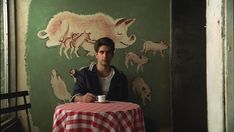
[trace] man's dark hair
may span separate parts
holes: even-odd
[[[115,48],[115,44],[114,44],[113,40],[107,37],[104,37],[99,39],[95,42],[94,49],[96,53],[97,53],[100,47],[101,46],[106,45],[104,46],[109,46],[110,47],[112,52],[114,52]]]

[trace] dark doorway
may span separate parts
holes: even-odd
[[[207,132],[207,107],[206,84],[206,20],[206,0],[172,0],[172,112],[173,128],[174,132]]]

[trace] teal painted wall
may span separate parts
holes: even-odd
[[[226,6],[227,6],[226,11],[226,16],[227,24],[226,28],[227,28],[226,34],[227,50],[227,70],[226,76],[227,82],[226,80],[227,86],[227,91],[226,89],[227,98],[226,102],[227,108],[226,113],[227,123],[226,127],[227,132],[229,132],[234,131],[234,111],[234,103],[233,99],[234,93],[234,56],[234,50],[233,52],[234,46],[234,17],[233,0],[229,0],[231,1],[227,1]]]
[[[127,48],[117,49],[112,64],[125,73],[129,81],[130,101],[138,103],[142,108],[147,119],[146,122],[146,126],[151,125],[147,130],[158,129],[165,129],[170,127],[170,75],[170,48],[164,50],[164,57],[162,57],[158,51],[154,56],[151,52],[146,54],[149,59],[148,63],[143,65],[144,71],[136,71],[136,65],[132,66],[129,64],[128,70],[125,65],[125,56],[127,52],[139,53],[142,49],[144,40],[158,41],[163,40],[169,44],[170,40],[170,0],[149,0],[145,1],[137,0],[121,0],[117,1],[113,0],[50,0],[44,1],[32,0],[29,11],[28,24],[28,30],[26,38],[26,54],[25,58],[26,62],[27,82],[29,86],[30,90],[32,107],[31,110],[32,119],[35,126],[38,126],[41,131],[51,131],[53,119],[53,115],[55,107],[63,102],[55,96],[51,83],[51,70],[56,69],[59,73],[64,81],[70,93],[71,93],[74,82],[68,72],[72,68],[78,69],[89,64],[95,57],[85,56],[85,51],[81,48],[79,52],[81,56],[78,58],[74,57],[69,60],[64,56],[59,56],[59,46],[46,48],[45,44],[47,40],[40,39],[37,35],[38,31],[45,29],[51,18],[59,12],[68,11],[78,14],[87,15],[94,14],[98,12],[102,12],[110,16],[114,19],[123,17],[136,19],[136,21],[129,27],[128,34],[135,34],[137,39],[135,43]],[[131,82],[135,77],[143,77],[145,81],[152,90],[151,96],[152,100],[143,105],[140,96],[132,93]]]

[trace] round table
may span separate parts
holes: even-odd
[[[93,132],[145,132],[145,127],[143,113],[139,105],[129,102],[108,101],[104,103],[83,103],[79,102],[75,103],[68,103],[61,105],[57,106],[54,113],[53,128],[53,132],[74,132],[78,131]]]

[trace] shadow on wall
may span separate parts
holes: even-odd
[[[156,124],[154,120],[147,117],[144,117],[145,124],[146,132],[159,132],[160,130],[159,126]]]
[[[17,119],[9,121],[6,125],[7,125],[6,128],[1,128],[1,131],[8,132],[17,132],[15,131],[20,132],[24,132],[24,130],[21,123],[19,119]]]

